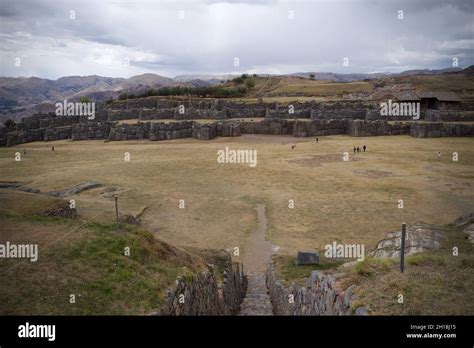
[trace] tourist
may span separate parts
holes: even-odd
[[[353,150],[354,154],[356,154],[356,149],[355,145]]]
[[[318,143],[318,137],[316,137],[316,143]]]
[[[366,145],[364,145],[363,148],[363,152],[366,152]]]
[[[52,151],[55,151],[55,149],[53,145],[52,147]]]
[[[441,157],[441,152],[439,151],[438,150],[437,157],[439,161]]]
[[[357,153],[361,152],[360,151],[360,148],[358,146],[357,148]]]

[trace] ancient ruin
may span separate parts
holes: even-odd
[[[346,134],[353,136],[374,136],[407,134],[414,137],[474,136],[474,125],[468,122],[474,121],[474,104],[456,102],[454,107],[438,102],[440,110],[422,108],[420,122],[413,121],[405,117],[387,116],[381,115],[377,102],[371,101],[287,103],[246,103],[216,99],[211,101],[193,100],[180,100],[149,97],[115,102],[109,105],[101,104],[93,121],[84,116],[58,116],[54,113],[38,114],[25,118],[13,129],[0,128],[0,146],[11,146],[34,141],[49,141],[69,139],[75,140],[94,140],[101,139],[113,141],[138,140],[158,141],[185,138],[195,138],[201,140],[209,140],[219,136],[231,137],[249,134],[291,135],[295,137],[304,137]],[[122,122],[134,120],[133,123]]]

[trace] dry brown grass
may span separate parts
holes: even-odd
[[[373,315],[472,315],[474,311],[474,246],[467,240],[467,236],[459,229],[448,227],[447,238],[441,250],[412,255],[407,258],[404,273],[400,273],[398,260],[384,260],[367,258],[356,265],[354,271],[346,280],[347,284],[354,284],[358,285],[356,292],[358,296],[357,305],[366,306]],[[454,257],[451,249],[455,246],[459,248],[459,255]],[[403,303],[398,303],[399,294],[403,295]]]
[[[344,136],[320,137],[319,145],[311,138],[297,138],[277,136],[244,136],[237,138],[220,138],[206,142],[190,139],[161,142],[138,141],[105,143],[101,141],[74,142],[66,141],[54,142],[56,153],[50,151],[51,143],[32,143],[12,148],[0,148],[0,180],[29,182],[30,186],[46,190],[61,189],[92,180],[120,189],[119,207],[122,214],[136,215],[147,207],[142,217],[143,226],[165,240],[174,244],[210,248],[245,248],[248,234],[255,226],[254,206],[258,203],[265,203],[269,226],[267,234],[273,244],[280,246],[280,253],[292,255],[298,250],[311,248],[320,249],[334,241],[363,244],[370,249],[388,231],[398,229],[401,223],[426,222],[444,224],[463,214],[474,210],[474,169],[473,138],[416,139],[406,136],[355,138]],[[113,199],[105,196],[103,187],[76,195],[78,213],[89,219],[100,213],[96,220],[111,223],[114,218]],[[234,149],[256,149],[258,153],[258,164],[255,169],[245,165],[219,164],[216,160],[217,150],[227,147]],[[23,148],[28,149],[28,154],[21,163],[13,161],[14,152]],[[352,156],[352,147],[368,145],[368,152]],[[448,154],[457,151],[461,161],[452,163]],[[351,158],[349,162],[342,162],[343,151],[349,151]],[[131,163],[123,160],[123,152],[131,152]],[[405,209],[397,209],[397,199],[404,199]],[[185,199],[186,209],[178,209],[179,199]],[[295,200],[295,209],[288,209],[289,199]],[[437,150],[444,154],[439,162],[436,158]],[[316,158],[315,163],[307,160]],[[297,144],[292,150],[290,144]]]
[[[293,83],[283,84],[279,87],[272,90],[268,95],[289,95],[297,93],[298,95],[309,96],[339,96],[351,93],[369,93],[373,91],[373,86],[367,82],[357,82],[335,83],[327,81],[321,81],[303,80]]]

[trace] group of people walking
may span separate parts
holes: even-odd
[[[353,150],[354,154],[361,152],[361,148],[357,146],[357,147],[354,146]],[[366,152],[367,148],[366,145],[363,145],[362,150],[364,152]]]

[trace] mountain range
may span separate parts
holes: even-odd
[[[11,117],[20,118],[26,114],[42,111],[49,111],[54,103],[65,100],[75,101],[83,96],[87,96],[96,101],[105,100],[118,97],[122,93],[139,94],[151,89],[174,86],[203,87],[214,85],[237,77],[237,75],[180,75],[172,78],[149,73],[127,78],[113,78],[94,75],[88,76],[68,76],[52,80],[35,77],[0,77],[0,118]],[[426,74],[456,73],[462,71],[459,67],[440,70],[415,70],[407,71],[397,74],[374,73],[370,74],[343,74],[327,72],[301,72],[287,75],[259,74],[259,76],[296,76],[307,78],[314,74],[314,80],[327,80],[335,82],[348,82],[381,78],[385,76],[404,76]]]

